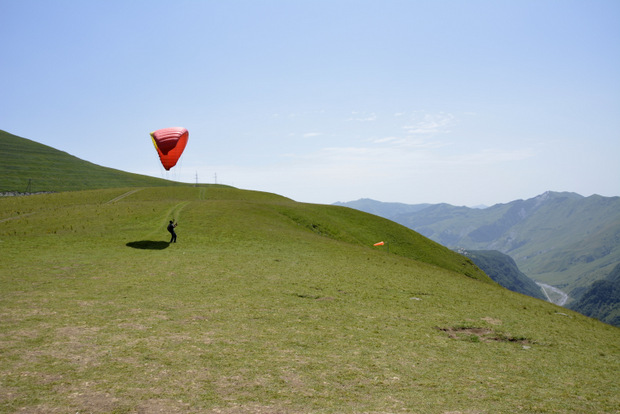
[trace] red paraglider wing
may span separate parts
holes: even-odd
[[[150,134],[163,166],[167,170],[175,166],[179,158],[184,150],[187,143],[189,133],[186,128],[178,127],[174,127],[172,128],[168,128],[160,129]]]

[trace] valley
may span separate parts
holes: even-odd
[[[568,300],[569,296],[561,290],[553,286],[544,283],[536,282],[542,289],[546,296],[548,301],[555,304],[559,306],[564,306]]]

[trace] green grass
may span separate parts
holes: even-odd
[[[13,135],[5,131],[0,130],[0,192],[51,192],[139,186],[163,186],[180,185],[180,183],[147,176],[129,173],[101,166],[82,160],[67,153],[33,141]]]
[[[276,195],[213,186],[98,190],[0,199],[0,412],[88,412],[92,413],[181,412],[309,412],[530,413],[619,412],[620,330],[540,300],[510,292],[493,283],[469,261],[403,227],[380,218],[349,209],[298,203]],[[168,246],[165,225],[172,216],[179,221],[178,243]],[[390,253],[371,244],[381,240],[390,241]]]

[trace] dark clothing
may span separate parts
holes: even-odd
[[[167,227],[167,229],[171,234],[171,238],[170,243],[176,242],[176,238],[177,236],[174,230],[174,229],[176,226],[176,224],[173,224],[171,221],[170,223]]]

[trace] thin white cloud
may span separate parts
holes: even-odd
[[[425,149],[440,148],[450,145],[443,141],[426,139],[415,136],[409,136],[401,137],[391,136],[376,139],[371,141],[373,143],[379,145],[385,145],[397,147],[401,150]]]
[[[377,113],[364,113],[352,112],[353,116],[347,119],[347,121],[366,122],[372,122],[377,120],[378,118],[376,114]]]
[[[401,172],[422,169],[435,169],[440,170],[444,168],[457,169],[465,169],[477,166],[487,165],[494,165],[511,162],[523,161],[536,155],[534,150],[527,148],[514,148],[510,149],[492,148],[486,148],[475,151],[450,155],[435,150],[438,146],[421,140],[415,144],[409,143],[402,144],[405,140],[394,137],[388,137],[373,143],[378,145],[339,147],[325,147],[319,150],[305,154],[288,154],[289,158],[295,160],[299,167],[305,164],[315,167],[319,165],[326,167],[331,164],[331,168],[356,170],[368,167],[379,168],[388,168],[397,175]]]
[[[200,172],[201,176],[213,176],[213,171],[217,172],[219,182],[250,189],[273,192],[302,201],[321,202],[345,201],[370,196],[379,199],[397,199],[403,188],[416,192],[424,191],[432,202],[444,202],[447,187],[454,192],[461,191],[463,187],[468,188],[467,183],[485,182],[491,172],[500,182],[504,171],[508,171],[520,162],[537,155],[534,150],[526,148],[484,148],[463,153],[448,154],[433,148],[421,148],[403,147],[397,137],[386,137],[385,142],[379,144],[371,142],[358,146],[337,146],[325,147],[309,152],[282,153],[278,162],[251,166],[247,165],[212,165],[210,172]],[[326,195],[324,191],[327,182],[334,188]],[[188,168],[192,173],[199,170],[199,166]]]
[[[450,129],[454,121],[454,116],[451,114],[439,113],[441,114],[427,114],[423,116],[423,119],[414,119],[414,123],[406,125],[402,127],[406,132],[407,134],[416,135],[429,135],[434,134],[447,133],[451,131]]]
[[[372,195],[371,191],[393,199],[405,188],[428,192],[435,197],[441,197],[449,186],[455,192],[468,188],[468,183],[484,182],[490,177],[500,177],[537,154],[536,148],[506,146],[505,142],[501,141],[483,146],[479,144],[463,144],[468,132],[457,129],[457,118],[449,113],[397,112],[399,116],[370,112],[351,113],[351,119],[337,116],[333,123],[324,125],[322,132],[311,123],[304,123],[294,136],[303,139],[292,140],[284,152],[276,151],[269,162],[250,161],[236,165],[213,166],[222,182],[246,188],[275,192],[295,199],[314,201],[312,191],[327,200],[350,199]],[[332,187],[330,196],[325,195],[324,188],[328,185]],[[377,119],[376,124],[364,124],[363,120]]]
[[[401,137],[389,136],[391,137],[385,137],[372,140],[373,143],[378,144],[400,144],[405,142],[405,140]]]

